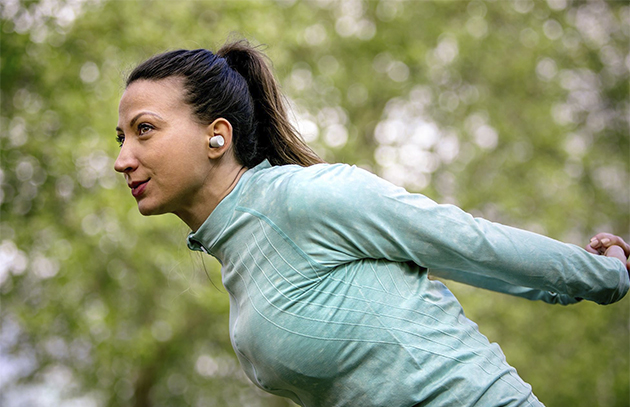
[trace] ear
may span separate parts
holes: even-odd
[[[206,143],[209,159],[217,159],[222,157],[227,151],[231,149],[233,132],[232,126],[229,121],[223,118],[218,118],[209,125],[207,129],[207,138]],[[215,136],[219,136],[223,137],[224,143],[222,147],[210,147],[210,139]]]

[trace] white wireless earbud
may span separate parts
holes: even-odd
[[[223,137],[219,135],[215,136],[213,136],[210,140],[210,144],[209,142],[210,147],[214,148],[218,148],[223,146],[225,143],[225,141]]]

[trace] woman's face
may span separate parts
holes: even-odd
[[[181,78],[173,77],[159,80],[138,80],[128,86],[120,100],[117,133],[122,146],[115,164],[116,171],[123,173],[133,195],[137,200],[139,211],[144,215],[152,215],[166,213],[183,214],[197,198],[210,170],[207,152],[208,146],[208,127],[195,120],[191,107],[183,101],[184,91]]]

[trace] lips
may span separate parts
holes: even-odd
[[[150,179],[143,181],[136,181],[129,184],[128,184],[132,191],[131,191],[133,196],[137,198],[142,195],[146,188],[147,184],[148,183]]]

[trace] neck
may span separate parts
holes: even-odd
[[[175,213],[193,231],[197,231],[218,205],[236,186],[242,175],[248,168],[235,162],[231,165],[218,165],[210,172],[203,189],[199,192],[196,202],[192,203],[187,210],[183,210]]]

